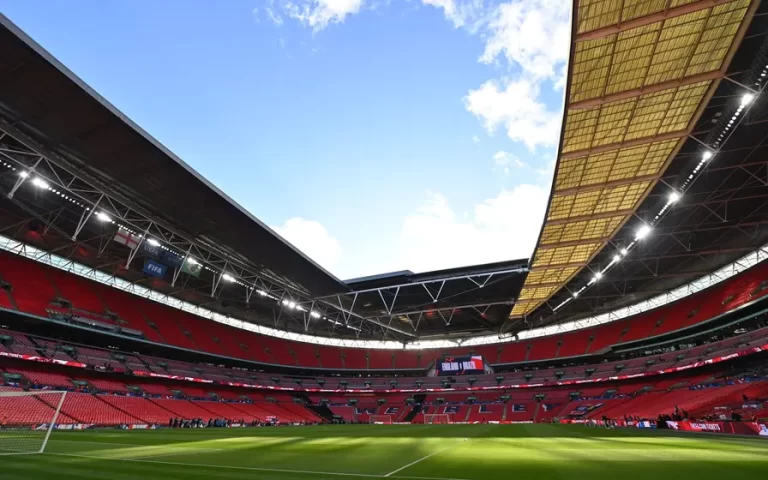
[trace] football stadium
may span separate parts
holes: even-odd
[[[765,479],[768,468],[768,164],[768,3],[757,0],[574,0],[564,110],[552,188],[536,246],[529,258],[429,272],[400,271],[341,282],[220,191],[92,89],[7,18],[0,14],[0,479],[155,479],[186,478],[329,479],[406,478],[427,480],[670,478]]]

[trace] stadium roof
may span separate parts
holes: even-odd
[[[420,274],[404,272],[341,282],[300,253],[204,179],[108,103],[4,17],[0,16],[0,159],[0,188],[6,198],[0,206],[0,234],[59,257],[53,263],[100,280],[103,273],[133,285],[227,316],[280,330],[337,337],[374,338],[401,341],[432,335],[493,333],[499,330],[527,273],[527,260],[521,260]],[[205,267],[199,274],[192,275],[164,260],[169,272],[158,278],[147,277],[141,268],[150,256],[143,247],[151,243],[171,254],[175,262],[195,261]],[[118,232],[140,244],[130,249],[115,240]]]
[[[640,1],[598,0],[574,2],[571,57],[566,90],[566,103],[555,177],[545,220],[531,264],[531,270],[512,313],[512,318],[548,316],[559,303],[546,303],[580,275],[589,277],[592,283],[600,279],[602,270],[610,261],[602,263],[599,270],[587,269],[602,251],[612,260],[622,247],[607,248],[643,205],[675,159],[685,152],[683,148],[697,132],[696,127],[722,82],[731,72],[729,66],[749,27],[760,2],[746,0]],[[584,284],[565,292],[569,298]],[[575,316],[586,312],[570,310]]]
[[[0,62],[0,113],[5,123],[27,135],[53,156],[72,173],[100,186],[138,211],[150,212],[157,221],[173,227],[174,231],[214,250],[221,248],[277,278],[281,283],[315,294],[343,293],[346,286],[276,234],[256,218],[196,172],[87,85],[8,20],[0,14],[0,45],[3,53]],[[116,217],[121,214],[104,206],[105,210]]]
[[[0,21],[0,168],[0,190],[9,197],[0,203],[0,233],[59,257],[91,269],[79,273],[95,278],[119,279],[128,291],[135,286],[183,302],[233,321],[311,336],[320,343],[324,338],[408,341],[480,335],[475,341],[486,343],[521,330],[540,327],[617,308],[692,281],[768,242],[768,189],[764,128],[767,110],[757,67],[766,66],[767,7],[741,0],[695,2],[581,2],[576,5],[566,113],[551,201],[533,262],[522,260],[418,274],[406,271],[340,282],[311,262],[173,156],[81,82],[3,17]],[[198,276],[178,269],[161,279],[142,274],[143,253],[114,241],[118,225],[184,259],[195,258],[206,267]],[[654,229],[642,243],[634,240],[641,221]],[[745,92],[754,92],[757,100],[746,107],[739,103]],[[206,198],[199,215],[188,204],[196,198]],[[671,208],[668,199],[671,189],[684,196]],[[713,151],[714,159],[702,167],[702,150]],[[626,247],[633,247],[617,264],[613,258]],[[602,281],[594,283],[595,272],[606,272]]]
[[[509,261],[415,274],[409,270],[367,277],[348,281],[351,291],[344,294],[332,296],[337,302],[364,315],[377,317],[417,333],[421,339],[436,336],[492,334],[499,331],[510,311],[527,273],[527,259]]]

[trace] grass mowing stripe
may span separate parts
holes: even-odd
[[[427,480],[467,480],[454,478],[432,477],[398,476],[384,475],[348,473],[283,469],[221,465],[191,463],[173,462],[150,460],[145,460],[138,458],[113,458],[100,456],[58,453],[46,453],[42,455],[51,455],[69,457],[94,459],[165,465],[170,465],[188,467],[198,467],[217,469],[223,469],[247,471],[256,471],[281,473],[338,476],[353,477],[376,478],[395,478]]]
[[[383,476],[390,477],[397,473],[417,464],[431,457],[446,451],[454,447],[451,445],[427,455],[417,460],[395,470]],[[488,427],[488,428],[475,432],[474,437],[478,436],[490,430],[493,427]],[[466,437],[461,441],[466,441],[471,437]]]
[[[164,453],[153,454],[139,455],[132,457],[119,458],[119,460],[139,459],[172,456],[178,456],[194,454],[202,453],[217,452],[223,451],[223,449],[188,449],[186,450],[177,450],[172,452]]]
[[[68,440],[61,439],[57,439],[51,438],[48,442],[58,442],[70,444],[90,444],[94,445],[117,446],[137,447],[158,446],[166,446],[164,445],[148,445],[144,443],[125,443],[107,442],[89,441],[66,439]]]

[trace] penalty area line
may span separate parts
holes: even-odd
[[[139,458],[113,458],[101,456],[59,453],[49,453],[47,452],[42,455],[47,455],[67,457],[95,459],[101,460],[153,464],[181,466],[184,467],[198,467],[217,469],[223,469],[245,471],[256,471],[280,473],[287,473],[309,475],[321,475],[351,477],[376,478],[396,478],[418,480],[467,480],[463,479],[436,477],[404,476],[397,476],[392,473],[384,475],[332,472],[269,468],[206,464],[175,462],[143,459]]]

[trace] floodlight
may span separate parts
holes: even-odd
[[[230,275],[226,273],[225,272],[222,276],[222,279],[228,282],[232,282],[236,279]]]
[[[322,315],[315,311],[313,311],[309,313],[312,318],[320,318],[321,316]]]
[[[643,239],[648,236],[652,229],[651,227],[647,225],[642,225],[638,230],[636,234],[636,240],[640,240]]]
[[[186,262],[192,265],[199,265],[199,262],[193,257],[187,257]]]
[[[755,97],[753,93],[747,93],[741,97],[741,106],[745,106],[749,104],[753,101]]]
[[[22,178],[27,178],[29,176],[29,172],[25,171],[20,171],[19,174]]]
[[[292,301],[289,301],[287,304],[288,307],[292,309],[296,308],[296,303]]]
[[[669,203],[674,203],[678,201],[681,197],[681,196],[678,192],[674,191],[672,191],[669,196]]]
[[[258,290],[257,293],[261,296],[266,296],[267,294],[268,293],[263,290]]]
[[[112,221],[111,217],[103,212],[98,212],[96,215],[97,219],[103,222],[110,222]]]
[[[579,292],[575,292],[572,294],[573,298],[577,298],[579,294]]]
[[[710,151],[704,151],[702,155],[702,159],[705,161],[709,160],[711,157],[712,159],[713,153]]]
[[[620,251],[620,253],[622,256],[626,256],[628,254],[628,250],[626,248],[622,248]]]
[[[595,282],[600,280],[602,278],[602,274],[601,272],[597,272],[596,274],[595,272],[594,278],[593,278]]]
[[[146,242],[153,246],[158,247],[160,246],[160,242],[159,242],[153,238],[148,238]]]
[[[44,189],[48,189],[49,188],[49,184],[41,178],[37,177],[36,177],[32,180],[32,184],[38,188]]]
[[[622,258],[621,255],[617,254],[613,256],[613,259],[614,263],[618,263],[621,259]]]

